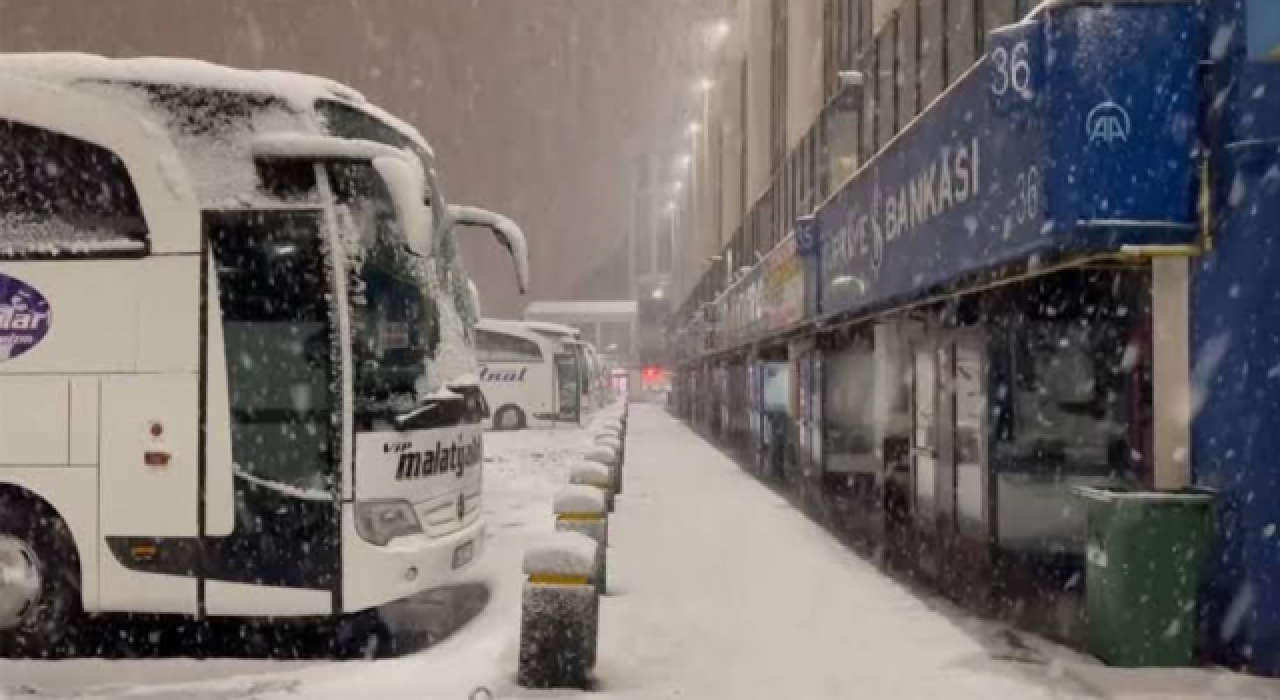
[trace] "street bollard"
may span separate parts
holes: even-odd
[[[525,552],[523,568],[526,579],[523,594],[517,683],[526,688],[587,688],[591,671],[596,661],[599,618],[599,598],[592,578],[595,570],[598,546],[588,535],[574,532],[558,532],[531,547]]]
[[[595,440],[596,445],[606,447],[615,451],[617,455],[617,462],[616,469],[618,476],[615,486],[615,493],[622,493],[622,480],[621,478],[622,468],[625,463],[625,442],[617,435],[606,433],[596,435]]]
[[[602,428],[596,431],[596,441],[600,443],[602,436],[609,435],[616,439],[618,444],[616,446],[619,456],[619,464],[625,462],[626,442],[626,431],[625,427],[610,425]]]
[[[606,466],[609,470],[610,480],[610,486],[609,490],[610,496],[610,512],[613,512],[613,498],[621,491],[622,473],[622,467],[618,451],[612,447],[598,444],[586,452],[583,459],[588,462],[592,462]]]
[[[620,450],[621,445],[621,441],[617,435],[611,433],[605,432],[595,435],[594,442],[598,445],[603,445],[615,450],[615,451]]]
[[[584,484],[572,484],[561,489],[554,498],[555,528],[557,532],[578,532],[591,537],[599,544],[595,577],[597,593],[603,595],[607,588],[607,553],[609,530],[605,492],[597,486]],[[592,463],[592,467],[600,466]]]
[[[581,461],[570,466],[569,481],[571,485],[585,485],[599,489],[604,499],[607,511],[612,513],[614,509],[613,468],[600,462],[594,461]]]

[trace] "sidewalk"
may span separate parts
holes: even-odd
[[[1184,700],[1280,698],[1278,683],[1210,670],[1118,670],[961,612],[947,603],[905,588],[862,560],[658,406],[633,406],[627,449],[626,485],[611,523],[610,592],[603,602],[596,692],[526,690],[514,685],[522,587],[520,560],[529,544],[552,529],[551,498],[566,483],[569,466],[593,443],[589,431],[572,428],[486,435],[485,508],[491,534],[476,578],[485,582],[484,609],[435,646],[392,660],[346,662],[163,658],[135,660],[82,659],[54,662],[0,660],[0,698],[102,700],[343,700],[368,696],[386,699],[461,700],[483,685],[496,699],[687,700],[1032,700],[1047,699]]]
[[[1055,698],[1235,698],[1280,697],[1276,683],[1211,670],[1112,670],[1060,648],[1016,635],[1000,626],[970,617],[943,602],[924,598],[888,578],[840,544],[682,424],[657,407],[634,406],[627,449],[626,486],[613,519],[610,550],[611,596],[604,601],[599,673],[603,692],[638,698],[886,698],[1012,699]]]

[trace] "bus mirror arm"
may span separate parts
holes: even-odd
[[[488,228],[508,251],[512,257],[515,268],[520,294],[526,294],[529,286],[529,275],[528,244],[524,233],[514,221],[500,214],[476,207],[455,205],[450,205],[449,210],[449,227],[470,226]]]

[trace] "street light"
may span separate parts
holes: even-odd
[[[682,171],[688,168],[692,161],[692,156],[687,153],[680,155],[677,159],[677,167]]]
[[[731,33],[731,23],[726,19],[722,19],[714,22],[707,28],[705,37],[709,47],[713,49],[718,48]]]
[[[695,136],[701,131],[702,127],[701,123],[694,121],[689,123],[687,127],[688,133]]]
[[[713,80],[709,78],[701,78],[696,84],[696,90],[700,93],[707,93],[713,88],[715,84]]]
[[[665,294],[663,288],[659,287],[653,290],[651,294],[651,299],[659,300],[663,298]]]
[[[683,182],[678,180],[672,183],[672,190],[673,194],[678,194],[682,191],[683,187]]]

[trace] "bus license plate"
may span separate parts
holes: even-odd
[[[474,553],[474,541],[469,541],[455,548],[453,555],[453,566],[454,570],[464,567],[472,561]]]

